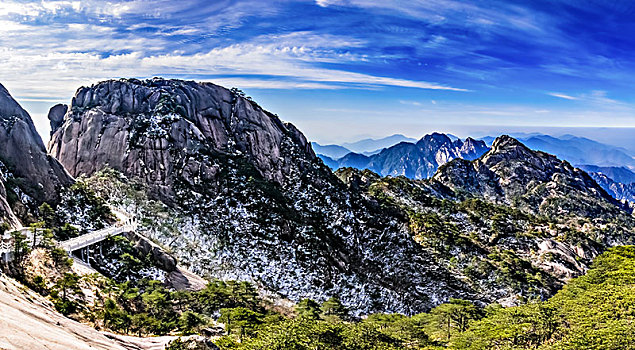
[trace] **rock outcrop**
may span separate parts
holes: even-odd
[[[174,196],[173,189],[177,175],[192,184],[199,181],[208,182],[216,178],[218,170],[208,159],[210,151],[220,154],[240,154],[250,161],[266,180],[282,184],[292,169],[302,169],[301,164],[292,164],[290,158],[282,156],[282,146],[286,143],[294,144],[307,160],[311,161],[314,156],[304,136],[292,125],[283,123],[275,116],[262,110],[253,102],[231,91],[212,84],[157,79],[146,81],[108,81],[89,88],[79,88],[63,123],[53,135],[49,147],[50,153],[59,160],[73,176],[92,173],[107,166],[120,170],[126,175],[143,179],[166,200]]]
[[[63,123],[64,117],[68,110],[68,106],[63,104],[57,104],[50,109],[48,114],[48,118],[50,122],[51,131],[50,133],[51,137],[55,132]]]
[[[452,192],[472,196],[479,196],[496,203],[511,205],[533,213],[552,215],[609,216],[623,208],[622,204],[613,198],[593,180],[589,174],[547,153],[531,150],[514,138],[504,135],[495,140],[490,151],[474,161],[455,160],[439,168],[431,183],[449,188]]]
[[[294,300],[310,297],[320,300],[336,295],[357,312],[392,311],[411,313],[422,311],[458,294],[469,298],[470,288],[433,263],[432,256],[409,236],[402,214],[383,210],[376,202],[345,186],[315,155],[302,133],[289,123],[285,123],[236,90],[229,90],[213,84],[172,80],[154,79],[108,81],[78,90],[61,126],[53,134],[48,150],[75,176],[90,175],[104,168],[114,168],[131,181],[139,181],[149,188],[153,198],[160,199],[176,213],[141,227],[145,234],[167,246],[194,272],[213,277],[251,280],[261,286]]]
[[[109,81],[79,89],[60,126],[54,133],[48,148],[73,175],[92,175],[105,168],[116,169],[96,176],[102,183],[108,173],[119,184],[108,191],[110,201],[128,206],[127,210],[133,213],[138,196],[129,199],[126,194],[147,187],[151,199],[162,200],[165,211],[153,212],[150,205],[143,206],[142,233],[170,248],[179,261],[195,272],[209,277],[247,280],[290,300],[312,298],[321,301],[336,295],[357,313],[388,311],[410,314],[420,312],[454,297],[490,303],[520,296],[541,297],[551,295],[566,278],[581,273],[593,255],[611,244],[626,242],[633,233],[607,220],[617,218],[629,226],[633,219],[584,172],[548,154],[532,151],[511,137],[500,137],[486,154],[482,143],[470,139],[456,142],[441,134],[429,135],[417,144],[398,144],[435,161],[416,165],[422,174],[443,163],[430,181],[378,177],[370,171],[338,170],[341,181],[315,155],[299,130],[263,109],[236,90],[229,90],[212,84],[159,79]],[[598,218],[612,229],[601,237],[579,237],[567,232],[596,232],[603,224],[579,224],[581,218]],[[547,239],[568,240],[565,248],[542,242]],[[547,222],[539,217],[570,219]],[[471,202],[462,200],[475,197],[481,199]],[[545,260],[533,264],[530,259]]]
[[[13,211],[7,200],[7,192],[5,187],[3,181],[0,181],[0,221],[6,223],[12,228],[16,228],[21,225],[19,220]],[[4,178],[4,174],[0,174],[3,176]]]
[[[53,158],[47,155],[46,150],[29,114],[14,100],[4,86],[0,85],[0,169],[2,173],[5,190],[0,192],[10,191],[13,195],[8,197],[8,203],[20,217],[25,217],[28,207],[37,205],[43,201],[55,202],[58,198],[58,191],[61,187],[71,183],[72,179],[60,164]],[[26,206],[27,208],[16,208],[16,206]]]
[[[41,349],[64,350],[87,350],[91,349],[108,350],[124,350],[133,348],[128,347],[109,339],[101,333],[91,327],[69,319],[58,313],[50,301],[11,279],[0,274],[0,312],[2,316],[0,320],[0,348],[7,349]],[[137,349],[144,349],[142,346]]]

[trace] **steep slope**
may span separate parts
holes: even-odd
[[[402,177],[380,177],[367,170],[361,171],[350,168],[341,168],[335,173],[350,186],[363,190],[387,207],[394,205],[400,207],[407,216],[410,233],[422,246],[432,248],[437,264],[446,268],[479,293],[483,299],[495,300],[506,305],[517,303],[517,297],[542,298],[550,295],[568,279],[584,273],[593,258],[609,247],[633,243],[635,239],[635,220],[631,214],[632,209],[610,197],[588,174],[551,155],[531,150],[511,137],[503,136],[496,139],[491,150],[474,161],[456,159],[440,167],[434,177],[428,180],[415,180]]]
[[[58,162],[47,154],[43,143],[35,128],[32,120],[28,113],[14,100],[4,86],[0,85],[0,169],[3,184],[0,189],[0,197],[5,197],[6,203],[0,202],[0,207],[4,207],[8,204],[19,217],[26,219],[28,212],[43,201],[56,202],[58,195],[57,193],[60,187],[71,183],[72,179]],[[12,217],[12,213],[6,213],[6,208],[2,209],[8,218]],[[9,219],[15,227],[15,218]]]
[[[0,180],[0,221],[6,223],[11,227],[16,228],[20,226],[20,222],[18,218],[17,218],[7,200],[7,192],[4,183],[6,179],[4,173],[0,171],[0,175],[2,176],[2,180]]]
[[[488,149],[483,141],[477,141],[469,137],[464,142],[460,140],[453,140],[445,134],[434,133],[425,136],[416,143],[403,142],[383,150],[377,154],[367,157],[353,153],[337,160],[339,167],[351,167],[359,169],[368,169],[374,171],[383,176],[404,176],[415,179],[422,179],[431,177],[436,171],[438,167],[453,159],[458,158],[472,160],[485,153]]]
[[[622,205],[608,194],[585,172],[572,166],[568,162],[560,160],[554,156],[540,151],[533,151],[515,139],[505,135],[494,140],[491,150],[473,162],[458,159],[442,166],[432,180],[431,184],[441,191],[452,192],[459,195],[463,194],[480,197],[496,203],[509,204],[530,212],[545,215],[576,215],[588,217],[608,217],[621,212]]]
[[[548,153],[579,167],[588,172],[599,171],[590,169],[592,167],[601,167],[616,174],[628,174],[619,170],[621,166],[633,170],[635,167],[635,159],[631,151],[624,148],[603,143],[586,138],[571,135],[553,136],[535,133],[528,134],[524,133],[510,134],[531,149]],[[488,136],[479,139],[484,141],[490,146],[496,137]],[[629,183],[632,181],[626,181],[616,180],[617,182]]]
[[[602,173],[595,173],[590,173],[591,177],[609,194],[613,197],[619,200],[623,200],[628,201],[635,203],[635,181],[627,184],[618,182],[613,180],[613,179]]]
[[[117,181],[124,183],[139,181],[151,194],[171,207],[171,215],[143,221],[145,233],[168,246],[194,271],[214,277],[248,279],[294,300],[310,297],[320,300],[336,295],[358,312],[389,310],[410,313],[423,310],[453,295],[470,296],[470,288],[433,263],[430,252],[412,240],[404,226],[401,213],[381,209],[377,203],[347,189],[315,155],[303,135],[292,125],[281,121],[235,90],[231,91],[216,85],[172,80],[153,79],[109,81],[79,89],[59,128],[54,132],[48,148],[73,175],[92,175],[108,166],[124,174]],[[118,193],[111,193],[111,200],[117,199]]]
[[[603,167],[591,165],[578,165],[579,168],[591,174],[596,173],[600,173],[606,176],[612,180],[616,182],[624,184],[628,184],[635,183],[635,173],[631,171],[625,167]]]
[[[58,350],[101,349],[105,350],[114,349],[122,350],[131,348],[123,346],[105,336],[91,327],[71,320],[56,312],[51,302],[20,285],[6,276],[0,276],[0,312],[2,316],[0,320],[0,349],[53,349]]]

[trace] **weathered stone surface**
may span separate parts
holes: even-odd
[[[0,348],[7,349],[40,349],[63,350],[124,350],[133,348],[113,341],[91,327],[69,319],[58,313],[50,301],[11,279],[5,276],[0,275],[0,330]],[[148,349],[151,347],[136,347],[136,349]]]
[[[177,271],[177,262],[176,258],[167,253],[161,247],[145,238],[133,233],[126,233],[126,237],[134,244],[135,249],[139,251],[144,256],[150,255],[152,257],[152,261],[157,267],[166,272],[173,272]]]
[[[349,190],[315,155],[306,139],[298,129],[266,111],[240,93],[211,84],[173,80],[153,79],[108,81],[78,90],[60,128],[55,132],[49,145],[50,152],[74,175],[90,175],[106,167],[117,169],[130,179],[139,180],[149,187],[154,199],[160,199],[174,210],[176,217],[142,227],[143,233],[169,247],[183,264],[195,272],[208,277],[248,280],[292,300],[310,297],[322,301],[335,294],[359,313],[375,310],[409,313],[422,311],[456,294],[466,297],[472,292],[443,268],[432,264],[433,257],[410,237],[401,215],[384,213],[377,203],[357,192]],[[162,230],[161,225],[175,229]]]
[[[5,187],[3,181],[0,180],[0,221],[6,223],[12,227],[12,228],[16,228],[20,226],[20,222],[14,213],[7,201],[7,195]]]
[[[50,134],[53,135],[56,130],[63,124],[64,117],[68,110],[68,106],[63,104],[57,104],[50,109],[48,114],[48,118],[50,122],[51,130]]]
[[[79,88],[61,126],[53,135],[49,147],[50,153],[61,162],[72,175],[90,174],[107,166],[121,171],[126,175],[142,178],[164,199],[171,198],[176,175],[194,183],[195,179],[210,180],[215,177],[216,169],[205,160],[201,150],[230,154],[241,154],[248,158],[266,179],[279,183],[283,182],[292,165],[280,156],[284,142],[298,143],[309,159],[315,157],[306,139],[293,125],[283,123],[275,116],[265,111],[239,94],[213,84],[157,79],[145,81],[133,80],[104,82],[88,88]]]
[[[71,183],[72,179],[59,163],[53,158],[47,155],[46,150],[29,114],[15,101],[4,87],[0,84],[0,160],[3,164],[5,175],[21,179],[15,183],[20,183],[20,190],[38,202],[44,201],[55,202],[57,198],[57,192],[60,187]]]

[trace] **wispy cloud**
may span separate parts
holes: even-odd
[[[547,95],[548,95],[559,98],[569,100],[580,100],[578,99],[580,98],[569,95],[561,93],[555,92],[548,92]]]
[[[458,0],[399,1],[349,0],[292,0],[269,2],[254,0],[121,0],[6,0],[0,2],[0,81],[25,102],[68,101],[77,87],[110,78],[162,76],[211,81],[224,85],[256,90],[264,96],[305,96],[305,102],[318,100],[343,103],[336,108],[354,111],[356,105],[380,101],[388,106],[384,115],[398,109],[423,113],[417,119],[453,117],[453,123],[476,122],[486,117],[493,123],[520,123],[522,118],[543,123],[571,122],[559,108],[575,109],[577,115],[598,116],[596,123],[633,124],[629,76],[635,75],[635,37],[629,36],[635,5],[622,5],[619,12],[602,2],[585,4],[564,0],[556,0],[546,5],[536,2],[474,2]],[[502,101],[524,108],[497,108]],[[592,87],[585,91],[574,90],[577,86]],[[305,114],[290,109],[289,116]],[[336,94],[331,91],[343,89],[348,91]]]
[[[601,90],[593,90],[588,92],[576,94],[567,94],[555,92],[548,92],[547,95],[563,99],[583,102],[595,104],[599,105],[612,106],[625,106],[625,103],[608,97],[607,91]]]

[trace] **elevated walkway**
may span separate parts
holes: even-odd
[[[112,207],[111,210],[119,220],[117,224],[100,230],[90,232],[80,236],[64,241],[57,243],[60,247],[67,251],[69,255],[74,251],[89,247],[89,246],[103,241],[111,237],[130,232],[135,232],[137,228],[137,222],[135,217],[130,214]],[[5,233],[0,238],[0,255],[3,261],[7,262],[13,259],[14,245],[12,234],[18,232],[24,235],[27,242],[32,243],[34,238],[33,232],[33,228],[28,227],[25,227]],[[41,229],[36,229],[38,233]]]

